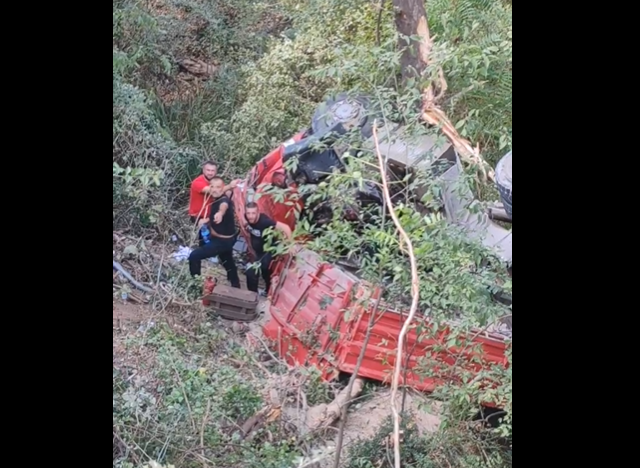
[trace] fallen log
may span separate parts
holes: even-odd
[[[363,391],[365,382],[362,378],[357,378],[354,382],[351,391],[351,395],[347,395],[347,388],[343,389],[330,404],[323,404],[310,408],[307,417],[308,424],[307,429],[312,432],[329,426],[341,416],[342,407],[350,401],[355,398]]]

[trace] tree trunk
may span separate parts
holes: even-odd
[[[403,81],[409,78],[422,76],[426,68],[431,48],[431,43],[424,0],[393,0],[396,28],[401,36],[399,40],[399,46],[403,53],[401,61]]]
[[[425,0],[393,0],[396,28],[401,37],[398,45],[403,51],[401,62],[402,68],[402,79],[405,84],[407,79],[423,77],[429,62],[432,42],[428,25],[425,4]],[[494,171],[482,157],[478,147],[473,147],[470,142],[460,136],[454,125],[437,105],[447,91],[447,86],[443,71],[439,68],[436,79],[436,73],[431,78],[435,78],[427,84],[423,91],[422,101],[422,118],[429,126],[440,127],[442,132],[450,139],[462,160],[470,164],[477,165],[480,169],[484,180],[494,181]]]

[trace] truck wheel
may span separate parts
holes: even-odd
[[[372,129],[373,117],[368,114],[370,103],[369,99],[363,96],[352,97],[343,92],[334,98],[331,98],[318,106],[312,118],[312,127],[313,133],[321,133],[332,127],[338,122],[342,123],[345,129],[349,130],[354,127],[360,128],[363,136],[366,139],[371,137],[373,132]]]

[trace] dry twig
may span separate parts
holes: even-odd
[[[204,416],[202,422],[200,432],[200,442],[202,453],[202,454],[203,459],[207,459],[205,457],[204,434],[205,428],[208,420],[210,409],[211,404],[211,400],[209,399],[208,398],[206,408]],[[204,466],[206,467],[206,463]]]
[[[411,323],[415,316],[417,309],[419,297],[419,280],[416,260],[412,243],[410,238],[402,226],[395,212],[391,199],[386,176],[386,164],[381,153],[377,133],[377,122],[374,122],[373,129],[373,136],[375,144],[376,153],[382,178],[384,196],[389,212],[396,227],[400,234],[402,240],[406,245],[410,259],[412,280],[411,287],[412,301],[408,317],[404,323],[398,338],[398,344],[395,363],[392,380],[391,403],[394,425],[394,444],[395,468],[401,468],[400,451],[400,414],[398,408],[397,395],[402,364],[403,350],[404,342]]]
[[[351,376],[346,391],[347,395],[351,395],[350,399],[346,400],[342,408],[341,420],[336,447],[336,450],[334,464],[334,468],[339,468],[344,436],[344,432],[346,424],[348,409],[350,404],[354,397],[352,391],[356,380],[358,380],[358,373],[363,362],[374,325],[377,311],[382,297],[382,291],[378,290],[378,296],[372,310],[371,310],[366,333],[358,359],[352,375]],[[381,272],[383,271],[381,267]]]

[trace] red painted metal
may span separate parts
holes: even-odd
[[[328,380],[335,378],[340,372],[353,373],[365,339],[370,314],[373,310],[376,296],[379,292],[338,267],[322,262],[317,254],[300,247],[296,254],[277,262],[270,310],[271,318],[264,326],[265,335],[274,342],[279,353],[291,365],[316,365]],[[461,337],[457,345],[450,345],[451,336],[446,328],[434,331],[423,318],[415,321],[416,326],[408,334],[405,355],[409,354],[406,379],[402,376],[400,383],[424,391],[433,391],[437,385],[459,379],[459,369],[467,370],[473,375],[493,364],[508,365],[505,355],[506,345],[504,337],[473,331],[469,337]],[[380,304],[359,376],[388,383],[394,365],[397,342],[406,314],[386,309]],[[426,378],[418,376],[420,366],[439,371],[438,375]],[[417,328],[423,327],[420,337]]]
[[[216,285],[216,281],[213,277],[209,276],[205,280],[203,287],[203,294],[202,303],[205,307],[210,305],[210,300],[206,298],[214,291]]]
[[[334,379],[340,372],[353,373],[365,339],[368,322],[378,290],[338,267],[322,262],[318,255],[299,246],[296,253],[274,261],[271,294],[270,319],[264,326],[265,335],[272,341],[275,349],[291,365],[313,365],[321,370],[325,379]],[[475,330],[468,336],[452,337],[446,328],[435,330],[425,319],[415,321],[415,326],[408,335],[404,353],[408,356],[406,377],[402,376],[400,384],[431,392],[438,384],[460,380],[460,369],[475,374],[492,364],[507,366],[505,338]],[[245,181],[233,191],[238,220],[244,220],[244,204],[249,190],[254,189],[261,195],[257,200],[260,210],[276,220],[295,228],[295,210],[303,207],[296,196],[296,187],[292,185],[290,197],[283,202],[277,202],[272,195],[265,194],[264,187],[269,184],[282,182],[284,175],[282,157],[285,149],[283,145],[258,162]],[[375,322],[359,376],[384,382],[388,381],[394,366],[397,341],[407,314],[387,309],[381,304],[376,314]],[[421,367],[433,372],[428,378],[422,377]],[[241,221],[242,233],[248,241],[248,235]],[[297,142],[303,137],[302,132],[292,138]],[[418,334],[418,327],[432,331]]]
[[[240,225],[241,232],[250,247],[249,235],[245,228],[244,205],[250,190],[254,190],[257,196],[255,198],[261,212],[266,214],[276,221],[287,224],[290,228],[294,229],[296,221],[296,211],[300,211],[303,206],[297,195],[297,186],[289,185],[290,190],[283,201],[277,202],[272,194],[265,193],[270,185],[282,186],[286,180],[286,175],[283,160],[285,146],[281,145],[267,155],[256,164],[245,180],[233,190],[233,198],[236,215]],[[300,132],[291,138],[296,142],[302,139],[304,132]]]

